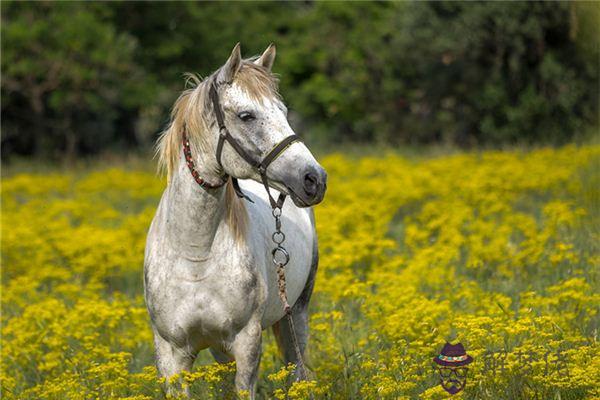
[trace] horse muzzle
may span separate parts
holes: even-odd
[[[317,165],[318,166],[310,166],[299,172],[298,176],[291,180],[292,185],[286,185],[290,196],[297,207],[308,207],[313,206],[319,203],[323,200],[327,186],[327,173],[321,166]]]

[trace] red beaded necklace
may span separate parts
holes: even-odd
[[[215,189],[223,186],[227,181],[226,179],[220,183],[216,184],[212,184],[202,179],[196,169],[192,158],[189,141],[187,137],[185,128],[184,128],[182,137],[183,145],[183,150],[187,165],[193,177],[197,184],[203,188],[207,189]]]

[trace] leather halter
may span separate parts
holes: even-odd
[[[230,133],[225,125],[223,112],[222,112],[215,82],[213,81],[210,88],[210,96],[213,106],[220,133],[216,151],[216,156],[218,164],[222,169],[221,159],[224,143],[227,141],[240,156],[249,164],[259,172],[262,182],[267,192],[272,209],[281,208],[287,195],[280,193],[279,198],[276,200],[272,197],[268,183],[267,170],[268,166],[279,156],[293,143],[301,140],[296,134],[288,136],[284,139],[268,152],[266,156],[260,161],[255,160],[239,143]],[[251,202],[253,201],[241,191],[237,178],[231,177],[233,187],[238,197],[246,199]]]

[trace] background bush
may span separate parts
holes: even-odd
[[[169,108],[183,86],[182,72],[191,71],[206,75],[223,63],[235,42],[241,41],[245,56],[259,53],[272,41],[280,48],[274,71],[281,75],[282,92],[292,111],[294,123],[308,141],[323,143],[346,141],[397,144],[451,143],[465,146],[525,143],[565,143],[598,124],[599,53],[598,48],[600,8],[597,3],[518,2],[504,3],[340,3],[336,2],[250,3],[149,3],[137,2],[103,3],[30,3],[2,2],[2,157],[14,154],[71,157],[107,150],[144,148],[150,146],[167,119]]]

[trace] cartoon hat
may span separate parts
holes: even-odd
[[[464,366],[469,364],[474,360],[471,356],[466,354],[464,346],[460,343],[453,345],[447,342],[446,343],[441,350],[441,354],[435,357],[434,357],[433,361],[439,365],[447,367],[455,367]]]

